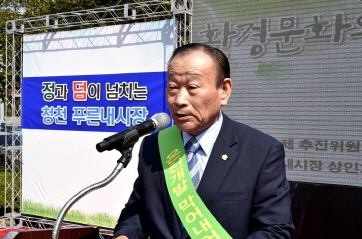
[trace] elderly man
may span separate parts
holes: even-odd
[[[168,68],[167,103],[176,126],[146,137],[141,146],[139,157],[139,175],[134,185],[134,189],[128,202],[122,212],[114,231],[115,238],[120,239],[150,238],[155,239],[204,238],[238,238],[242,239],[291,238],[294,230],[290,206],[289,185],[285,177],[284,149],[279,141],[253,128],[233,121],[221,112],[221,107],[226,105],[231,94],[233,84],[230,78],[230,69],[228,59],[221,51],[208,45],[195,43],[186,45],[176,49],[171,57]],[[175,171],[186,167],[187,176],[181,171]],[[171,146],[176,149],[168,151],[163,148]],[[179,140],[183,150],[175,146]]]

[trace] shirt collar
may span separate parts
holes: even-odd
[[[222,126],[223,118],[221,111],[220,112],[217,122],[216,122],[209,128],[200,134],[195,137],[199,142],[204,153],[204,154],[208,155],[210,154],[214,144]],[[193,136],[185,132],[182,132],[184,147],[186,144]]]

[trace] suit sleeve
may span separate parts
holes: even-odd
[[[283,145],[277,140],[271,147],[265,158],[264,162],[260,171],[256,187],[254,192],[250,220],[250,233],[247,239],[269,239],[273,238],[278,239],[288,239],[292,238],[294,231],[294,227],[292,222],[291,207],[291,202],[289,192],[289,184],[286,178],[285,162],[284,159],[285,155]]]
[[[144,221],[144,216],[145,210],[144,199],[142,191],[142,181],[141,177],[142,173],[142,161],[143,163],[141,152],[143,150],[140,150],[138,170],[138,175],[139,175],[134,184],[134,187],[128,202],[126,203],[125,207],[122,211],[117,224],[114,230],[114,238],[121,235],[125,235],[130,239],[138,239],[149,238],[145,233],[147,227]],[[144,140],[141,147],[141,149],[143,148]]]

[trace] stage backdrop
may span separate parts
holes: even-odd
[[[24,35],[24,76],[22,84],[23,167],[23,213],[56,218],[61,207],[74,195],[87,186],[105,179],[112,172],[121,154],[117,151],[97,153],[95,145],[106,137],[139,123],[157,113],[166,112],[165,91],[167,61],[174,48],[173,29],[173,20],[160,21],[94,28],[81,30],[32,35]],[[134,149],[132,161],[111,184],[86,196],[74,205],[65,220],[113,227],[131,192],[136,175],[139,142]]]
[[[257,128],[274,136],[284,143],[286,151],[286,167],[288,180],[362,186],[362,62],[362,2],[355,0],[330,1],[326,0],[301,0],[297,1],[283,0],[274,1],[260,0],[229,1],[211,0],[196,0],[194,6],[193,23],[193,42],[204,42],[220,48],[227,54],[231,63],[234,88],[231,99],[224,111],[234,119]]]

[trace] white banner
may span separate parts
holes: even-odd
[[[78,30],[24,36],[23,90],[25,96],[22,103],[23,149],[23,178],[22,183],[23,213],[56,217],[59,209],[73,196],[85,187],[105,179],[112,171],[121,155],[118,151],[98,153],[94,145],[118,131],[152,116],[155,112],[146,103],[152,101],[151,97],[164,96],[164,84],[167,61],[174,49],[173,28],[173,20],[162,21],[93,28]],[[71,209],[75,211],[67,220],[112,227],[129,197],[137,174],[136,170],[140,140],[134,147],[132,161],[111,184],[86,196],[75,204]],[[102,113],[97,115],[90,111],[107,107],[102,102],[120,105],[119,110],[106,112],[114,116],[104,121]],[[77,88],[81,83],[88,84],[84,92],[85,99],[81,102],[75,97]],[[143,119],[139,113],[137,119],[129,104],[145,104],[146,107],[134,106],[143,111]],[[161,75],[159,85],[149,86],[147,82],[158,81],[145,76]],[[127,82],[123,77],[134,76],[137,80],[141,74],[140,82]],[[107,85],[101,80],[110,76],[116,79]],[[86,111],[81,121],[76,111],[82,108]],[[120,86],[127,84],[124,92],[128,97],[121,97]],[[99,86],[99,92],[90,90],[89,86]],[[134,87],[132,98],[130,91],[132,85]],[[42,108],[37,106],[43,99],[43,103]],[[96,83],[90,83],[92,78],[96,78]],[[68,127],[71,123],[75,124],[73,128]],[[76,78],[78,86],[73,82]],[[70,106],[63,106],[71,102]],[[91,108],[92,104],[98,106]]]

